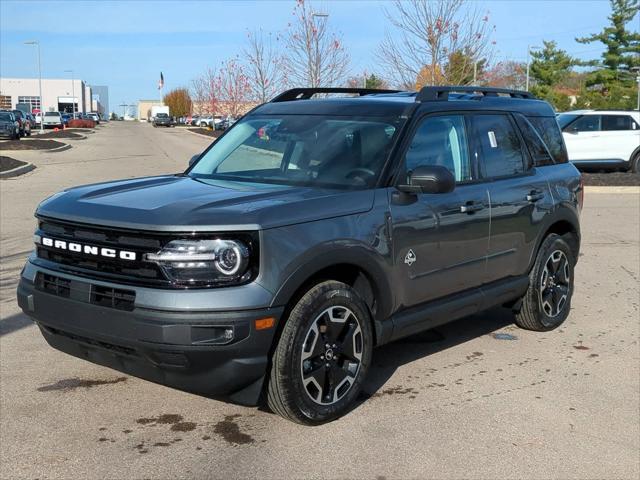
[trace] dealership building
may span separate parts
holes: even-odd
[[[96,87],[95,93],[92,86],[80,79],[64,79],[42,78],[42,98],[40,98],[39,80],[35,78],[14,78],[0,77],[0,109],[16,109],[17,105],[27,105],[32,110],[57,111],[70,113],[74,111],[82,113],[97,112],[104,114],[108,114],[108,88],[104,86]]]

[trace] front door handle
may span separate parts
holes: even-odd
[[[484,209],[484,204],[480,203],[469,202],[464,205],[461,205],[460,208],[461,213],[464,213],[471,214],[478,211]]]
[[[530,202],[536,202],[544,198],[544,193],[541,191],[537,190],[533,190],[526,196],[526,200]]]

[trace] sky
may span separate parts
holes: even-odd
[[[91,84],[108,86],[111,112],[121,103],[134,104],[139,100],[159,98],[157,87],[160,71],[165,75],[165,92],[175,87],[186,86],[208,67],[217,68],[223,60],[242,53],[248,31],[283,32],[292,17],[295,0],[215,1],[65,1],[0,0],[0,77],[37,77],[37,60],[35,48],[24,44],[27,40],[40,40],[43,78],[69,78],[65,70],[73,69],[76,76]],[[608,0],[471,0],[470,6],[488,14],[494,27],[495,60],[526,60],[527,45],[538,46],[545,40],[554,40],[572,55],[582,59],[598,58],[603,51],[599,44],[578,44],[574,38],[601,31],[606,24],[610,9]],[[333,29],[341,34],[351,56],[351,72],[376,71],[376,47],[390,28],[384,12],[393,6],[387,1],[324,0],[313,3],[317,9],[329,13],[328,21]]]

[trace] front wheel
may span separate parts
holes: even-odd
[[[346,413],[353,405],[360,391],[371,362],[373,339],[370,315],[366,305],[357,293],[348,285],[335,281],[326,281],[313,287],[302,296],[289,315],[272,358],[272,364],[267,390],[267,401],[271,410],[285,418],[301,424],[316,425],[330,421]]]
[[[530,285],[522,300],[522,304],[515,320],[516,324],[522,328],[537,331],[547,331],[555,329],[565,321],[569,313],[571,300],[574,288],[574,278],[575,256],[569,245],[560,235],[550,234],[545,239],[540,247],[534,266],[530,274]]]

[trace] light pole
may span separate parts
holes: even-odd
[[[633,67],[629,70],[636,73],[636,80],[638,88],[637,99],[637,106],[639,113],[640,111],[640,67],[636,66],[637,67]]]
[[[313,68],[311,82],[313,87],[320,87],[320,67],[321,63],[319,47],[319,35],[320,25],[315,26],[315,19],[324,19],[325,23],[329,15],[328,13],[318,12],[311,12],[312,21],[314,24],[313,38],[315,49],[314,63]]]
[[[526,83],[525,90],[529,92],[530,74],[531,52],[531,51],[536,50],[538,50],[542,47],[536,46],[529,46],[528,44],[527,49],[527,56],[526,77]]]
[[[43,124],[44,116],[44,103],[42,93],[42,85],[41,64],[40,45],[39,41],[28,41],[23,44],[30,45],[36,45],[38,53],[38,62],[39,84],[40,108],[40,134],[44,133],[44,122]]]
[[[74,70],[65,70],[65,73],[71,73],[72,83],[72,111],[73,117],[71,118],[75,119],[76,117],[76,106],[75,91],[74,86],[75,82],[74,75]]]

